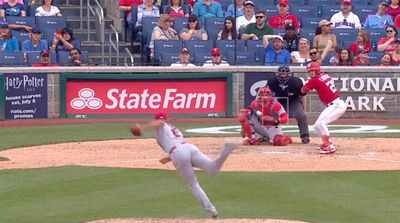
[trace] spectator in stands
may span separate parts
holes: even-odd
[[[197,16],[200,20],[201,19],[202,24],[205,24],[205,18],[210,17],[220,17],[220,18],[224,17],[222,8],[221,4],[213,0],[205,0],[201,1],[197,1],[194,6],[194,9],[193,14]]]
[[[293,64],[305,64],[310,61],[311,61],[310,54],[310,44],[307,38],[300,38],[299,40],[299,44],[298,51],[292,51],[291,54],[291,60]]]
[[[378,6],[378,10],[376,14],[374,15],[368,15],[368,17],[367,17],[363,27],[366,28],[383,28],[387,26],[388,25],[392,25],[393,23],[392,17],[389,15],[387,15],[387,11],[389,6],[390,6],[390,0],[382,0],[380,4]]]
[[[395,47],[394,52],[393,50],[391,57],[392,55],[392,63],[395,65],[400,65],[400,38],[396,39],[395,43]]]
[[[378,42],[377,51],[383,52],[382,51],[389,53],[394,51],[395,45],[395,40],[396,40],[398,36],[398,32],[394,25],[388,25],[385,30],[386,30],[386,37],[381,37]]]
[[[361,23],[359,17],[351,11],[352,9],[352,5],[351,0],[342,0],[341,9],[342,10],[338,12],[333,15],[330,20],[333,24],[334,29],[335,28],[351,28],[349,29],[357,28],[357,29],[361,28]]]
[[[394,22],[394,26],[397,28],[400,28],[400,14],[398,15],[397,15]]]
[[[227,10],[225,14],[225,17],[232,16],[230,17],[238,18],[240,16],[244,15],[244,0],[235,0],[235,4],[234,3],[230,4],[227,8]],[[236,11],[235,9],[235,5],[236,3]]]
[[[244,2],[244,15],[240,16],[236,19],[236,27],[238,34],[240,29],[244,29],[246,28],[248,24],[253,23],[257,22],[256,21],[254,10],[254,3],[250,0],[248,0]]]
[[[187,28],[183,28],[179,33],[179,35],[180,39],[184,41],[189,40],[207,40],[208,38],[207,32],[202,28],[200,26],[198,19],[198,17],[194,15],[190,15],[188,19],[188,26]]]
[[[223,29],[219,31],[217,38],[219,40],[233,40],[238,39],[238,35],[236,29],[235,23],[235,19],[233,17],[229,16],[230,17],[225,18],[224,24],[224,28]]]
[[[390,53],[385,53],[381,58],[381,60],[379,64],[376,66],[391,66],[392,64],[392,58]]]
[[[335,52],[329,59],[329,65],[334,66],[336,66],[339,62],[341,55],[342,48],[338,46],[335,48]]]
[[[277,29],[284,29],[286,25],[286,24],[291,23],[295,26],[298,31],[300,30],[300,25],[296,15],[292,14],[289,13],[289,5],[288,0],[279,0],[278,9],[278,14],[271,17],[269,21],[269,24],[272,28]]]
[[[273,66],[283,64],[290,64],[291,62],[291,57],[289,52],[284,48],[283,47],[283,41],[284,41],[282,37],[278,35],[265,35],[264,38],[266,48],[265,49],[265,65],[268,66]],[[269,39],[271,39],[272,44],[271,45]]]
[[[138,6],[137,19],[136,23],[133,27],[133,23],[132,26],[134,29],[135,33],[137,33],[137,35],[135,36],[139,37],[141,36],[142,26],[142,18],[145,17],[159,17],[160,15],[160,11],[158,7],[154,5],[152,0],[144,0],[144,3]]]
[[[154,54],[154,41],[157,40],[162,40],[166,41],[171,40],[179,40],[178,35],[176,31],[171,27],[171,19],[169,15],[167,14],[162,14],[159,19],[157,26],[154,27],[153,30],[151,37],[151,40],[149,44],[150,52],[150,58],[153,58]]]
[[[20,51],[20,47],[19,42],[16,38],[11,35],[8,23],[5,21],[1,21],[0,24],[0,51],[8,51],[6,52]]]
[[[369,40],[369,33],[365,30],[360,30],[358,33],[358,35],[356,41],[350,44],[349,51],[353,54],[355,59],[357,59],[357,57],[361,51],[365,51],[371,52],[372,50],[372,46],[370,41]]]
[[[393,17],[392,18],[394,21],[395,19],[395,17],[400,14],[400,0],[391,0],[391,3],[389,7],[388,8],[387,14]]]
[[[211,53],[212,60],[208,60],[204,63],[203,67],[221,66],[223,67],[226,66],[231,66],[227,62],[222,60],[221,55],[221,49],[219,48],[212,48]]]
[[[182,17],[188,17],[189,15],[188,7],[185,7],[183,0],[169,0],[169,4],[166,8],[164,13],[168,14],[171,18]]]
[[[132,27],[134,27],[133,20],[132,22],[131,12],[132,6],[140,5],[143,4],[143,0],[119,0],[119,7],[118,9],[122,12],[126,12],[125,14],[125,18],[128,23]]]
[[[35,16],[57,16],[61,17],[62,15],[58,7],[53,5],[54,4],[54,0],[42,0],[42,6],[39,6],[35,11]]]
[[[324,19],[319,22],[319,26],[317,29],[316,34],[314,37],[313,42],[313,46],[318,48],[322,56],[323,51],[325,50],[329,52],[330,51],[334,51],[337,45],[337,42],[336,35],[331,33],[332,26],[331,28],[332,23],[329,21]],[[319,28],[321,31],[321,33],[319,33]]]
[[[24,1],[25,0],[17,0],[16,2],[18,3],[25,4]],[[0,0],[0,4],[2,4],[7,2],[10,0]],[[32,0],[31,1],[32,3]]]
[[[370,65],[369,61],[368,52],[369,54],[368,50],[364,50],[360,52],[358,56],[355,60],[353,64],[353,66],[368,66]]]
[[[74,48],[76,48],[80,49],[80,42],[74,38],[73,33],[73,31],[69,28],[65,27],[67,28],[63,28],[60,33],[56,32],[56,34],[54,36],[50,50],[54,52],[55,51],[69,51]]]
[[[9,0],[0,5],[0,17],[15,16],[21,16],[25,17],[26,15],[26,9],[24,4],[22,3],[18,3],[17,0]]]
[[[264,10],[260,10],[256,12],[256,22],[254,23],[250,23],[246,28],[246,30],[244,34],[242,34],[241,39],[244,40],[263,40],[264,47],[265,47],[269,44],[267,44],[268,40],[263,36],[268,35],[273,35],[274,33],[273,29],[266,23],[266,14]]]
[[[190,62],[190,53],[188,49],[183,47],[180,53],[180,61],[179,61],[175,63],[171,64],[171,67],[195,67],[195,65],[191,63]]]
[[[341,49],[340,53],[339,62],[334,66],[352,66],[353,64],[353,59],[351,53],[348,49],[343,49],[345,48]]]
[[[318,49],[319,48],[314,47],[310,48],[310,53],[309,53],[311,61],[314,62],[316,62],[321,63],[321,59],[320,54]]]
[[[42,50],[40,53],[40,63],[34,64],[32,64],[32,67],[57,67],[60,65],[52,63],[51,62],[51,57],[49,51],[45,50]]]
[[[74,48],[70,50],[70,61],[68,65],[71,66],[87,66],[90,64],[87,61],[86,62],[82,56],[81,50],[77,48]]]
[[[285,35],[283,36],[284,42],[284,46],[290,53],[293,51],[298,51],[299,49],[299,41],[301,37],[301,36],[297,34],[297,32],[296,28],[293,23],[287,23],[285,27]]]
[[[26,63],[27,61],[27,54],[25,53],[32,51],[37,51],[48,50],[48,45],[47,41],[41,39],[41,30],[38,28],[33,28],[30,34],[29,35],[30,39],[29,40],[25,40],[22,44],[22,50],[24,53],[24,59]]]

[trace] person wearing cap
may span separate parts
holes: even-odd
[[[197,1],[194,6],[193,14],[195,15],[201,20],[202,24],[205,24],[205,18],[212,17],[217,17],[222,18],[224,17],[222,7],[220,3],[213,0],[205,0],[201,1]]]
[[[370,66],[368,54],[369,52],[368,50],[364,50],[360,52],[354,61],[353,66]]]
[[[238,18],[240,16],[244,15],[244,0],[235,0],[235,5],[234,3],[230,4],[227,8],[225,15],[225,17],[232,16],[230,17]],[[236,9],[235,11],[235,6],[236,4]]]
[[[244,40],[263,40],[265,35],[273,35],[274,33],[273,29],[266,23],[266,13],[264,10],[260,10],[256,12],[256,22],[254,23],[250,23],[246,28],[246,30],[244,34],[242,34],[241,39]]]
[[[191,63],[190,62],[190,53],[188,49],[187,48],[183,48],[180,53],[180,57],[179,55],[180,60],[178,62],[171,64],[171,67],[195,67],[195,65]]]
[[[251,0],[247,0],[243,3],[244,7],[244,14],[241,16],[237,17],[236,22],[236,27],[238,34],[240,30],[240,29],[244,29],[246,28],[248,24],[257,22],[256,21],[254,8],[254,4]]]
[[[8,16],[18,16],[25,17],[26,15],[26,9],[24,4],[22,3],[17,2],[17,0],[8,0],[8,2],[4,2],[4,3],[0,5],[0,17],[2,17],[4,18]]]
[[[269,19],[269,25],[274,29],[284,29],[287,23],[292,23],[299,32],[300,28],[300,25],[296,15],[292,14],[289,13],[289,5],[288,0],[280,0],[278,6],[278,14],[273,16]]]
[[[333,27],[339,29],[344,28],[353,29],[355,28],[360,29],[361,27],[361,23],[359,17],[351,11],[352,9],[352,4],[351,0],[342,0],[341,7],[341,11],[338,12],[333,15],[330,20],[333,24]]]
[[[313,39],[313,46],[318,48],[321,54],[322,55],[324,51],[328,52],[332,51],[336,48],[337,44],[337,39],[335,34],[332,34],[332,24],[329,20],[324,19],[319,22],[319,25],[316,34]]]
[[[400,65],[400,38],[397,38],[395,41],[395,47],[393,52],[392,53],[392,63],[395,65]]]
[[[172,40],[179,40],[178,35],[176,31],[172,28],[172,21],[169,15],[167,14],[162,14],[159,19],[158,23],[153,29],[151,37],[151,40],[149,44],[150,52],[150,58],[154,58],[154,41],[161,40],[165,41]]]
[[[33,28],[29,35],[30,39],[29,40],[25,40],[22,44],[22,51],[24,52],[33,51],[37,51],[48,50],[48,45],[47,41],[41,39],[42,35],[41,30],[38,28]]]
[[[212,48],[211,53],[211,60],[207,60],[203,65],[203,67],[208,67],[219,66],[223,67],[230,66],[229,63],[223,60],[222,61],[222,56],[221,49],[219,48]]]
[[[291,58],[290,54],[284,47],[283,43],[284,41],[282,37],[278,35],[265,35],[263,40],[265,48],[265,65],[268,66],[272,66],[286,64],[291,64]]]
[[[35,67],[57,67],[60,65],[52,63],[51,62],[51,56],[49,51],[47,50],[42,50],[40,53],[40,63],[33,64],[30,66]]]
[[[5,51],[9,52],[20,51],[20,47],[19,42],[16,37],[12,36],[10,32],[10,28],[7,22],[5,21],[1,21],[0,24],[0,51]]]
[[[284,48],[288,50],[290,53],[294,51],[298,51],[299,49],[299,41],[301,37],[302,36],[298,35],[296,28],[293,23],[289,23],[285,25],[285,35],[283,36],[284,44]]]
[[[210,174],[214,174],[218,173],[229,156],[241,143],[234,141],[226,141],[223,145],[219,153],[216,158],[212,160],[206,155],[196,146],[187,142],[184,138],[183,133],[169,122],[167,114],[163,113],[157,113],[153,116],[156,119],[142,125],[136,124],[136,126],[131,128],[131,131],[134,136],[140,136],[147,130],[153,130],[155,133],[155,138],[158,144],[165,153],[166,156],[162,157],[159,161],[163,164],[165,164],[172,161],[177,171],[181,177],[191,189],[193,195],[203,208],[207,212],[211,218],[218,218],[218,211],[198,182],[194,168],[199,168],[205,170]]]
[[[391,2],[390,0],[382,0],[378,6],[378,9],[376,14],[372,15],[368,15],[364,23],[363,27],[366,28],[384,28],[388,25],[393,25],[393,20],[391,16],[387,14],[388,7],[390,6]]]
[[[207,32],[202,28],[201,27],[197,16],[193,15],[190,15],[188,19],[188,23],[187,27],[181,29],[179,33],[179,35],[180,39],[184,41],[189,40],[207,40],[208,38]]]

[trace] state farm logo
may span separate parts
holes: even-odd
[[[95,98],[94,96],[95,94],[93,90],[89,88],[82,88],[78,93],[78,97],[71,100],[70,104],[72,108],[80,110],[81,109],[83,109],[87,107],[90,109],[94,109],[95,110],[101,108],[102,104],[103,104],[101,100],[99,98]]]

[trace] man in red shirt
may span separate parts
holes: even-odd
[[[40,53],[40,59],[41,63],[33,64],[32,63],[32,67],[57,67],[60,65],[51,63],[51,57],[49,51],[45,50],[42,50]]]
[[[286,25],[286,24],[291,23],[294,25],[298,32],[300,29],[300,25],[296,15],[288,13],[289,9],[288,0],[280,0],[279,3],[279,14],[277,15],[272,16],[269,21],[270,26],[275,29],[284,29]]]
[[[336,89],[333,81],[329,75],[321,72],[319,63],[315,62],[310,62],[307,66],[308,75],[310,78],[304,85],[301,90],[302,94],[307,94],[310,90],[315,89],[321,101],[326,107],[319,116],[315,123],[313,127],[322,138],[323,143],[320,147],[320,154],[330,154],[335,152],[335,148],[330,137],[330,134],[327,125],[341,117],[345,112],[347,107],[344,101],[341,99],[339,91]]]

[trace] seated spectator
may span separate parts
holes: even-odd
[[[80,42],[73,37],[73,31],[69,28],[65,27],[67,28],[63,28],[60,33],[56,32],[52,42],[51,49],[52,52],[57,51],[69,51],[74,48],[76,48],[80,49]]]
[[[244,0],[235,0],[236,4],[236,11],[235,8],[235,4],[230,4],[227,8],[227,10],[225,14],[225,17],[232,16],[230,17],[238,18],[240,16],[244,15]]]
[[[311,61],[314,62],[322,63],[320,62],[322,61],[320,55],[320,54],[317,48],[316,47],[312,47],[310,50],[310,53],[309,53]]]
[[[359,17],[351,11],[352,9],[352,5],[351,0],[342,0],[341,9],[342,10],[338,12],[333,15],[330,20],[333,24],[334,29],[335,28],[348,28],[352,29],[353,28],[357,28],[357,29],[361,28],[361,23]]]
[[[314,35],[313,43],[313,47],[317,47],[321,54],[325,50],[330,51],[334,51],[337,45],[337,42],[336,35],[331,33],[332,27],[331,28],[332,23],[329,21],[324,19],[319,22],[319,26],[317,29],[315,37]]]
[[[41,39],[41,30],[38,28],[33,28],[29,36],[30,38],[29,40],[25,40],[22,44],[22,50],[24,53],[24,59],[26,63],[27,61],[27,54],[25,53],[32,51],[37,51],[48,50],[48,45],[47,41]]]
[[[188,26],[187,28],[183,28],[179,33],[179,35],[180,39],[184,41],[189,40],[207,40],[208,38],[207,32],[202,28],[200,26],[197,16],[193,15],[190,15],[188,19]]]
[[[153,58],[154,54],[154,41],[157,40],[166,40],[164,41],[173,40],[178,40],[178,36],[176,31],[171,27],[171,19],[169,15],[167,14],[162,14],[159,19],[157,26],[154,27],[153,30],[151,37],[151,40],[149,44],[150,52],[150,58]]]
[[[387,14],[393,17],[392,18],[394,21],[395,19],[395,17],[400,14],[400,0],[391,0],[391,3],[389,7],[388,8]]]
[[[383,52],[381,51],[387,52],[389,53],[394,51],[395,45],[395,40],[397,39],[398,33],[397,29],[392,25],[388,25],[385,30],[386,30],[386,37],[381,37],[378,42],[377,51]]]
[[[143,0],[119,0],[119,5],[118,9],[122,12],[126,12],[125,17],[126,21],[131,25],[134,25],[132,20],[131,13],[132,6],[140,5],[143,4]]]
[[[40,63],[34,64],[32,64],[32,67],[57,67],[60,65],[52,63],[51,62],[51,57],[49,51],[45,50],[44,50],[40,52]]]
[[[184,5],[183,0],[169,0],[169,4],[166,8],[165,12],[164,13],[168,14],[171,18],[182,17],[187,17],[189,16],[189,12],[187,7],[184,7]]]
[[[358,56],[355,60],[353,64],[353,66],[367,66],[371,65],[369,63],[368,50],[364,50],[360,52]]]
[[[276,15],[272,16],[269,20],[269,24],[272,28],[277,29],[284,29],[286,25],[286,24],[291,23],[294,25],[297,30],[300,30],[300,25],[296,15],[292,14],[289,13],[289,5],[288,0],[279,0],[278,9],[278,15]]]
[[[204,0],[202,1],[197,1],[194,6],[194,9],[193,14],[197,16],[200,19],[203,25],[205,21],[205,18],[210,17],[220,17],[220,18],[224,17],[222,8],[221,4],[213,0]]]
[[[395,65],[400,65],[400,38],[396,39],[395,43],[395,47],[394,52],[393,50],[391,57],[392,55],[392,63]]]
[[[387,53],[385,53],[381,58],[381,60],[379,64],[376,66],[391,66],[392,64],[392,59],[391,54]]]
[[[350,44],[349,51],[351,52],[355,59],[357,59],[358,54],[362,51],[366,51],[371,52],[372,50],[372,46],[370,41],[369,40],[369,33],[365,30],[360,30],[358,33],[356,41]]]
[[[219,40],[233,40],[238,39],[238,35],[236,29],[235,23],[235,19],[234,18],[229,16],[230,17],[225,18],[224,27],[223,29],[219,31],[217,38]]]
[[[384,28],[388,25],[392,25],[393,23],[392,17],[389,15],[387,15],[387,11],[389,6],[390,6],[390,0],[382,0],[380,4],[378,6],[378,10],[376,14],[372,15],[368,15],[368,17],[367,17],[363,27],[366,28]]]
[[[239,33],[239,29],[244,28],[246,28],[248,24],[253,23],[257,22],[256,21],[254,10],[254,3],[250,0],[248,0],[244,2],[244,15],[240,16],[236,19],[236,28],[238,33]]]
[[[24,4],[22,3],[18,3],[17,0],[9,0],[0,5],[0,17],[15,16],[20,16],[25,17],[26,15],[26,9]]]
[[[260,10],[256,12],[256,22],[248,25],[244,34],[242,34],[241,39],[244,40],[263,40],[263,43],[264,41],[264,36],[267,35],[273,35],[274,33],[273,29],[266,23],[266,15],[265,11],[261,10]],[[266,47],[265,42],[264,44]]]
[[[142,18],[145,17],[159,17],[160,15],[160,11],[158,7],[154,5],[152,0],[144,0],[144,3],[138,6],[137,19],[136,24],[129,24],[135,29],[135,33],[140,33],[142,29]],[[140,35],[141,34],[137,35],[140,36]]]
[[[180,61],[179,61],[175,63],[171,64],[171,67],[195,67],[195,65],[191,63],[190,62],[190,53],[188,49],[187,48],[183,48],[180,53]]]
[[[76,48],[74,48],[70,50],[70,57],[71,59],[69,64],[67,65],[72,66],[87,66],[89,65],[88,61],[86,61],[82,58],[82,54],[80,49]]]
[[[299,40],[301,37],[301,36],[297,34],[297,32],[296,27],[292,24],[294,23],[287,23],[285,27],[285,35],[283,36],[284,42],[284,46],[290,53],[293,51],[298,51],[299,49]]]
[[[222,60],[221,55],[221,49],[219,48],[212,48],[211,52],[212,60],[208,60],[204,63],[203,67],[221,66],[222,67],[227,66],[231,66],[227,62]]]
[[[400,28],[400,15],[397,15],[394,22],[394,26],[397,28]]]
[[[6,21],[2,21],[1,23],[0,21],[0,51],[8,51],[6,52],[20,51],[20,47],[19,42],[16,38],[11,35],[9,27],[7,22]]]
[[[334,65],[336,66],[352,66],[353,64],[353,59],[350,51],[346,49],[341,49],[340,54],[339,60],[337,64]]]
[[[35,16],[57,16],[61,17],[62,15],[58,7],[53,5],[54,4],[54,0],[42,0],[42,6],[39,6],[35,11]]]
[[[268,66],[272,66],[284,64],[290,64],[291,62],[291,57],[289,52],[284,48],[283,47],[283,39],[281,36],[277,35],[265,35],[264,38],[266,48],[265,49],[265,65]],[[269,38],[270,39],[272,39],[272,43],[270,44]]]
[[[298,51],[292,51],[291,54],[291,60],[293,64],[305,64],[310,61],[311,61],[310,54],[310,45],[308,39],[304,38],[300,38],[299,41],[299,47]]]
[[[24,1],[25,0],[17,0],[16,2],[18,3],[25,4]],[[10,0],[0,0],[0,4],[2,4],[7,2]],[[32,2],[32,0],[31,0],[31,4]],[[34,0],[33,3],[35,2]]]

